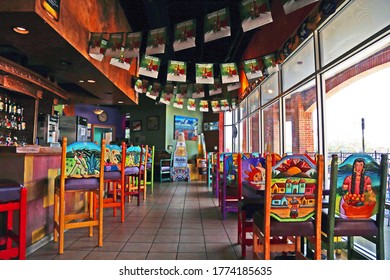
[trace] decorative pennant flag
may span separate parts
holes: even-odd
[[[195,83],[194,88],[192,95],[192,98],[201,98],[205,97],[205,89],[203,84],[196,84]]]
[[[241,88],[241,83],[239,82],[235,83],[232,83],[227,85],[227,91],[231,91]]]
[[[194,47],[196,46],[195,40],[196,32],[196,21],[194,20],[190,20],[183,22],[179,23],[174,26],[174,41],[173,45],[174,51],[177,51]]]
[[[188,84],[178,84],[177,95],[178,96],[181,98],[186,98],[187,96],[187,94],[189,86]]]
[[[167,76],[167,81],[182,82],[186,82],[187,65],[186,62],[170,60],[168,61]]]
[[[160,54],[165,52],[166,38],[166,27],[155,29],[149,31],[148,33],[146,49],[145,54]]]
[[[149,80],[143,79],[142,82],[142,93],[146,93],[147,90],[149,85]]]
[[[158,97],[160,93],[161,89],[161,84],[157,82],[154,82],[153,85],[149,85],[149,86],[146,92],[146,96],[147,96],[152,99],[156,100]]]
[[[240,4],[241,23],[243,31],[246,32],[271,22],[273,21],[268,0],[243,0]]]
[[[138,73],[140,75],[142,75],[157,79],[160,65],[160,59],[156,57],[145,55],[144,55],[141,60],[140,67]]]
[[[120,56],[111,58],[110,63],[110,64],[123,69],[125,70],[129,70],[130,68],[130,62],[131,58],[125,58],[124,55],[124,49],[122,46],[121,49]]]
[[[187,99],[187,109],[190,111],[196,111],[196,100],[192,98],[188,98],[190,99]]]
[[[211,96],[219,94],[223,93],[222,92],[222,87],[221,80],[218,78],[216,78],[214,83],[213,86],[210,86],[209,91],[209,95]]]
[[[209,111],[209,107],[208,102],[207,100],[200,100],[199,103],[199,110],[202,112],[207,112]]]
[[[211,107],[213,112],[220,112],[221,110],[220,104],[219,100],[215,100],[211,101]]]
[[[255,59],[251,59],[243,61],[244,71],[248,80],[250,81],[258,78],[262,76],[262,72],[260,69],[259,62]]]
[[[222,63],[224,64],[220,64],[221,71],[222,81],[223,84],[230,83],[234,83],[239,82],[239,78],[238,74],[237,65],[234,63]]]
[[[224,99],[220,100],[220,103],[221,111],[228,111],[230,108],[229,103],[227,99]]]
[[[183,107],[184,99],[182,98],[178,95],[176,95],[174,100],[173,107],[181,109],[183,109]]]
[[[170,105],[171,101],[172,100],[174,96],[173,91],[173,85],[171,84],[166,84],[162,91],[161,96],[159,100],[159,102],[167,105]]]
[[[228,8],[225,8],[206,15],[204,22],[204,32],[205,30],[204,38],[204,42],[207,42],[225,37],[231,36],[230,17]]]
[[[277,54],[273,53],[262,57],[262,59],[264,66],[265,70],[265,74],[270,75],[273,73],[278,71],[279,70],[279,66],[280,65],[276,64],[276,55]]]
[[[196,83],[201,84],[214,84],[214,77],[213,68],[213,64],[209,63],[209,64],[196,63],[195,67],[197,68],[195,69],[196,75]]]
[[[106,51],[105,55],[109,57],[119,57],[120,53],[121,55],[121,51],[123,40],[124,34],[122,33],[111,33],[109,37],[109,41],[108,42]]]
[[[127,58],[135,57],[139,57],[140,47],[141,46],[142,34],[141,32],[129,32],[127,33],[126,34],[125,43],[124,56]]]
[[[320,1],[318,0],[298,0],[300,1],[292,0],[282,0],[283,4],[283,7],[286,15],[294,11],[310,4],[316,2]]]
[[[141,79],[137,79],[137,82],[136,80],[134,90],[138,93],[143,93],[143,84]]]
[[[89,51],[89,55],[94,59],[101,61],[103,60],[104,56],[107,47],[108,41],[102,37],[104,33],[98,33],[94,32],[90,34]]]
[[[232,110],[236,109],[237,105],[237,99],[236,98],[232,98],[231,101],[231,106]]]

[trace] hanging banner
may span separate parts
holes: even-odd
[[[142,33],[140,32],[128,32],[127,34],[126,32],[125,43],[124,56],[127,58],[135,57],[139,57],[141,43],[142,37]]]
[[[260,70],[260,66],[258,61],[255,59],[251,59],[243,61],[244,71],[248,80],[250,81],[261,77],[262,75],[262,71]]]
[[[241,23],[243,31],[246,32],[253,29],[257,28],[273,21],[268,0],[243,0],[240,4]]]
[[[90,33],[89,49],[88,51],[90,56],[94,59],[101,61],[103,60],[104,56],[107,46],[108,42],[107,40],[103,38],[103,33],[99,33],[93,32],[94,33]]]
[[[232,110],[236,109],[237,105],[237,99],[236,98],[232,98],[231,101],[231,106]]]
[[[109,37],[109,38],[105,55],[109,57],[119,57],[120,53],[121,55],[121,51],[123,40],[123,33],[111,33]]]
[[[195,67],[196,79],[196,83],[201,84],[214,84],[214,81],[213,64],[211,63],[208,64],[196,63]]]
[[[179,23],[174,26],[174,40],[173,47],[174,51],[177,51],[194,47],[196,46],[195,38],[196,36],[196,21],[194,20],[190,20],[183,22]]]
[[[181,98],[186,98],[187,96],[187,94],[189,86],[188,84],[178,84],[177,92],[177,96],[179,96]]]
[[[227,99],[222,99],[224,100],[220,100],[220,103],[221,111],[228,111],[230,108],[229,103]]]
[[[196,100],[192,98],[188,98],[190,99],[187,99],[187,109],[190,111],[196,111]]]
[[[282,0],[283,4],[283,7],[286,15],[294,11],[310,4],[316,2],[320,1],[318,0],[298,0],[300,1],[292,0]]]
[[[166,37],[166,27],[162,27],[164,28],[159,28],[148,31],[147,42],[145,54],[149,55],[152,54],[158,54],[165,53]]]
[[[204,42],[207,42],[225,37],[231,36],[230,17],[228,8],[225,8],[209,14],[208,13],[205,17],[204,24]]]
[[[192,98],[201,98],[205,97],[205,89],[203,84],[196,84],[195,83],[194,88],[192,95]]]
[[[156,57],[145,55],[144,55],[141,60],[140,67],[138,73],[140,75],[142,75],[157,79],[160,65],[160,59]]]
[[[143,93],[143,88],[142,81],[141,79],[137,79],[137,82],[136,80],[134,90],[138,93]]]
[[[220,68],[222,79],[222,84],[233,83],[239,82],[239,79],[237,65],[234,63],[222,63],[224,64],[220,64]]]
[[[209,95],[211,96],[219,94],[223,93],[222,92],[222,86],[220,78],[216,78],[214,83],[213,86],[210,86],[209,91]]]
[[[182,98],[178,95],[176,95],[174,99],[173,106],[173,107],[181,109],[183,109],[184,99]]]
[[[241,83],[239,82],[235,83],[232,83],[227,85],[227,91],[231,91],[241,88]]]
[[[200,100],[199,103],[199,110],[202,112],[209,112],[209,108],[208,101],[206,100]]]
[[[171,84],[166,84],[162,91],[159,101],[161,103],[168,105],[170,105],[171,101],[172,100],[174,96],[173,91],[173,85]]]
[[[146,96],[147,96],[152,99],[157,100],[158,97],[160,93],[161,89],[161,84],[157,82],[154,82],[151,86],[150,84],[146,92]]]
[[[211,101],[211,107],[213,112],[219,112],[221,111],[220,102],[219,100],[215,100]]]
[[[111,58],[110,63],[110,64],[125,70],[129,70],[130,68],[130,58],[125,58],[124,55],[124,49],[122,46],[120,54],[118,57],[115,57]]]
[[[265,70],[265,74],[270,75],[273,73],[278,71],[279,69],[278,63],[277,65],[276,62],[276,55],[277,54],[273,53],[262,57],[262,59],[264,66]]]
[[[168,60],[167,77],[167,81],[182,82],[186,82],[187,65],[186,62],[180,61]]]

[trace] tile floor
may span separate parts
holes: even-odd
[[[135,198],[126,204],[126,217],[124,223],[120,223],[119,212],[117,217],[112,217],[112,209],[105,209],[104,218],[104,243],[102,248],[96,247],[97,241],[97,234],[91,238],[87,236],[87,229],[75,229],[65,232],[65,250],[63,255],[57,255],[57,244],[52,241],[27,256],[27,260],[129,260],[133,259],[142,260],[161,260],[165,259],[174,260],[232,260],[241,259],[241,248],[237,243],[237,218],[235,213],[228,214],[225,220],[221,220],[221,213],[216,199],[212,197],[204,181],[193,181],[191,182],[170,182],[159,183],[155,182],[153,194],[148,194],[145,201],[141,201],[141,205],[137,207]],[[390,228],[386,223],[385,230],[386,258],[389,259],[388,249],[390,245]],[[252,247],[248,247],[246,259],[252,259]]]

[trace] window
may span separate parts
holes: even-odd
[[[271,153],[276,153],[281,154],[280,147],[280,120],[279,122],[280,107],[278,102],[274,102],[263,110],[262,117],[263,121],[264,145],[264,152]]]
[[[265,80],[261,85],[261,106],[265,105],[279,94],[278,77],[278,73],[274,73]]]
[[[259,129],[260,129],[259,122],[259,112],[256,112],[256,113],[249,117],[249,130],[248,128],[249,147],[248,151],[251,152],[260,152],[260,148],[259,143],[260,143],[259,138],[260,140]]]

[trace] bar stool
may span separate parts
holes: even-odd
[[[5,219],[6,222],[5,235],[0,237],[0,259],[15,259],[26,260],[26,219],[27,197],[27,189],[17,182],[10,180],[0,180],[0,212],[6,212]],[[19,224],[18,231],[15,230],[13,223],[13,212],[19,210]]]

